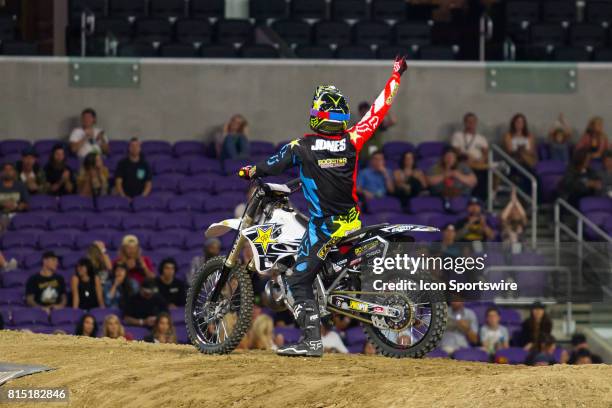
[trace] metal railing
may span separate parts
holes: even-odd
[[[493,211],[493,202],[495,193],[493,183],[494,174],[501,182],[513,187],[516,189],[518,195],[522,198],[530,205],[531,221],[531,245],[534,249],[537,244],[538,193],[538,187],[537,178],[503,150],[499,145],[492,144],[488,154],[488,184],[487,188],[488,192],[487,209]],[[503,172],[495,163],[496,154],[500,157],[509,165],[511,169],[514,169],[527,178],[531,184],[531,194],[524,191]]]
[[[480,18],[479,25],[479,61],[485,61],[486,57],[486,42],[492,39],[494,26],[493,21],[487,13],[483,13]]]

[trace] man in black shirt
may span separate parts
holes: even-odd
[[[12,213],[27,210],[29,195],[28,191],[25,185],[17,179],[17,174],[14,165],[10,163],[5,163],[2,167],[2,172],[0,176],[0,213]]]
[[[166,258],[161,261],[159,268],[159,277],[156,278],[156,282],[159,289],[160,294],[168,304],[169,308],[183,307],[186,302],[185,288],[185,284],[182,280],[175,278],[177,267],[176,261],[172,258]]]
[[[115,172],[115,187],[118,194],[124,197],[133,198],[137,196],[146,196],[150,194],[152,187],[152,175],[150,167],[146,160],[141,156],[141,142],[136,138],[131,138],[128,149],[128,156],[120,161]]]
[[[67,300],[65,282],[62,276],[56,273],[58,262],[58,257],[53,251],[48,251],[43,254],[42,261],[43,264],[40,273],[34,275],[29,278],[26,284],[26,301],[29,306],[34,307],[39,307],[49,313],[52,309],[60,309],[65,307]]]
[[[149,278],[143,281],[139,292],[128,299],[125,306],[124,314],[125,322],[130,325],[146,327],[152,327],[155,323],[156,317],[159,313],[168,311],[167,302],[160,296],[154,279]]]

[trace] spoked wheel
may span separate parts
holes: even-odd
[[[401,311],[401,315],[397,317],[374,317],[374,319],[382,319],[381,324],[389,328],[376,327],[372,325],[364,325],[364,330],[367,336],[381,354],[392,357],[404,357],[421,358],[437,347],[445,330],[447,322],[447,307],[442,293],[433,291],[405,291],[377,295],[377,301]]]
[[[253,291],[251,279],[244,268],[234,268],[225,284],[217,301],[211,302],[209,298],[218,282],[225,262],[225,257],[214,257],[201,266],[194,277],[188,292],[185,313],[185,319],[190,340],[201,352],[208,354],[223,354],[232,352],[240,342],[249,329],[251,324],[253,303]]]

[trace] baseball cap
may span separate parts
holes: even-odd
[[[122,245],[139,245],[139,241],[137,237],[135,235],[129,234],[127,235],[125,235],[122,240]]]

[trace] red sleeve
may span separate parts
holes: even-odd
[[[395,71],[387,82],[383,90],[378,96],[373,104],[368,111],[359,122],[347,131],[350,135],[351,142],[359,152],[366,141],[373,135],[375,131],[382,122],[391,106],[400,84],[400,75]]]

